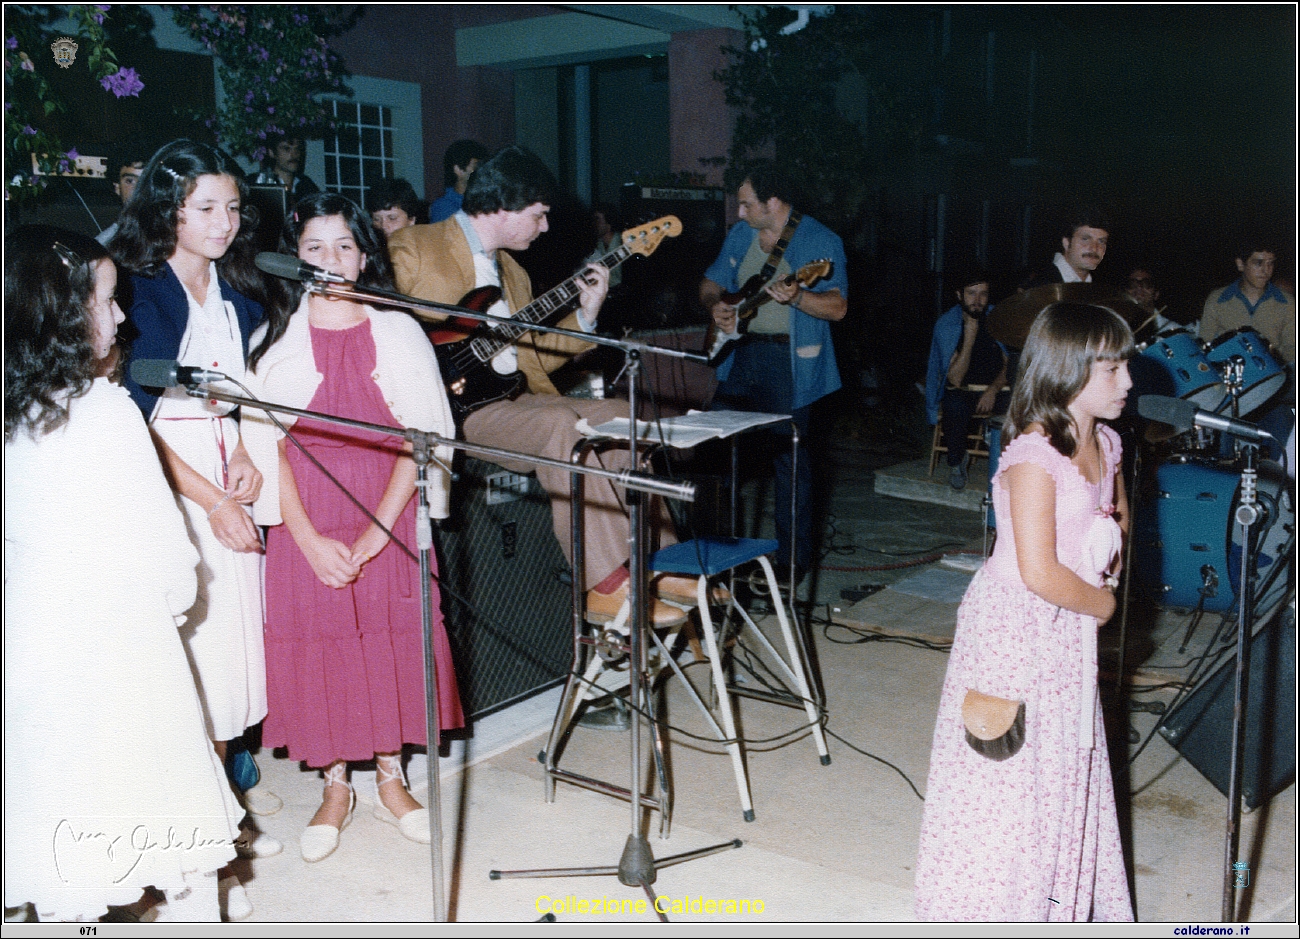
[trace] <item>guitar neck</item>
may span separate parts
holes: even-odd
[[[783,282],[788,285],[794,282],[796,276],[792,274],[784,278],[775,277],[751,296],[745,298],[736,306],[736,315],[740,318],[749,318],[764,303],[772,299],[766,292],[766,288],[779,282]]]
[[[573,305],[580,296],[581,271],[561,283],[516,312],[512,318],[492,327],[491,355],[526,333],[532,325],[542,323]],[[622,245],[603,257],[584,266],[584,268],[598,265],[612,271],[635,252],[628,246]],[[479,349],[482,339],[474,344]],[[490,351],[483,347],[482,352]]]

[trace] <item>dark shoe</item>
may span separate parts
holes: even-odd
[[[954,490],[959,491],[964,489],[968,480],[968,473],[966,461],[964,460],[956,465],[951,467],[949,478],[950,485]]]

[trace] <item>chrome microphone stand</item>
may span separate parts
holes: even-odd
[[[472,444],[430,432],[376,424],[222,392],[196,382],[187,386],[186,393],[193,397],[217,400],[274,414],[281,413],[403,438],[412,445],[412,456],[417,468],[417,541],[421,579],[422,626],[426,688],[426,728],[429,752],[426,769],[428,779],[434,921],[445,922],[447,917],[444,887],[446,880],[443,866],[441,805],[436,742],[440,725],[437,680],[433,648],[433,616],[430,553],[432,545],[428,496],[428,464],[433,463],[450,472],[433,454],[437,446],[444,445],[479,455],[540,465],[548,465],[567,471],[603,477],[630,489],[688,501],[694,500],[694,484],[668,482],[630,470],[616,473],[599,467],[573,466],[562,461],[491,447]]]

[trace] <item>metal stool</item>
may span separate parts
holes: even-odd
[[[772,658],[776,667],[798,691],[823,765],[831,762],[821,724],[818,703],[814,700],[808,676],[806,660],[787,615],[769,555],[777,549],[778,541],[767,539],[735,538],[703,538],[679,543],[652,554],[648,567],[653,571],[697,576],[697,603],[722,721],[721,728],[656,634],[654,639],[664,661],[682,680],[684,686],[726,747],[732,761],[745,821],[753,821],[755,816],[728,691],[759,697],[752,693],[729,688],[725,677],[718,639],[710,610],[709,579],[756,559],[767,578],[789,659],[787,663],[745,610],[736,602],[734,590],[722,601],[727,610],[722,622],[729,622],[732,610],[740,617],[742,634],[746,626]],[[774,696],[762,695],[762,700],[799,706]]]

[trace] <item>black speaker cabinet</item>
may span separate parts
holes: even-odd
[[[572,660],[571,593],[568,585],[569,567],[554,536],[549,501],[535,477],[515,475],[491,463],[466,457],[453,487],[451,514],[435,531],[443,609],[466,716],[481,716],[551,686],[566,675]]]
[[[1288,785],[1295,772],[1296,631],[1291,611],[1285,609],[1253,637],[1249,649],[1248,693],[1244,729],[1245,739],[1241,797],[1247,807],[1254,810]],[[1235,687],[1235,656],[1208,678],[1186,701],[1164,719],[1159,732],[1226,796],[1229,786],[1231,736]]]

